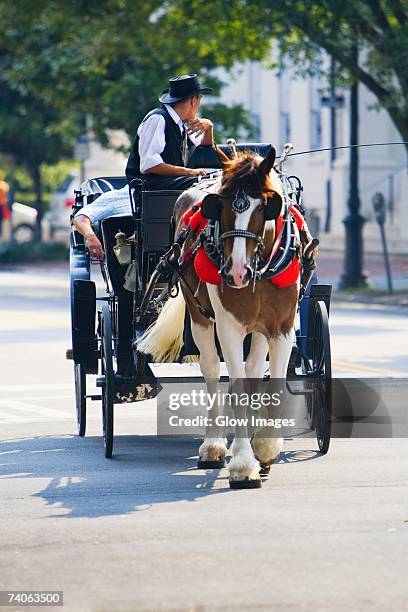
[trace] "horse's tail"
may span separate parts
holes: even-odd
[[[151,355],[154,362],[173,362],[177,360],[183,345],[183,338],[185,311],[185,301],[182,293],[179,289],[178,295],[174,298],[168,298],[159,315],[155,322],[146,330],[138,341],[137,346],[138,351]]]

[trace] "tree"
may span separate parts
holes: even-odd
[[[25,167],[30,175],[34,186],[36,208],[38,212],[37,219],[37,237],[41,240],[41,222],[44,210],[43,204],[41,166],[45,164],[54,164],[63,158],[72,155],[72,148],[75,138],[76,132],[73,128],[76,124],[72,114],[62,113],[51,107],[46,105],[44,101],[29,95],[24,95],[9,87],[0,76],[0,147],[2,151],[12,155],[17,165]]]
[[[167,23],[183,24],[190,34],[190,44],[189,53],[195,53],[204,61],[208,53],[215,55],[219,53],[220,62],[229,67],[235,60],[269,58],[272,40],[278,41],[281,57],[289,57],[302,70],[322,71],[322,49],[331,55],[342,69],[342,76],[357,80],[365,85],[377,98],[380,106],[386,109],[404,141],[408,141],[408,69],[407,52],[408,30],[408,0],[279,0],[231,0],[227,4],[221,0],[214,0],[210,3],[200,0],[171,0],[165,19]],[[359,50],[357,57],[354,50],[357,43]]]
[[[54,164],[64,157],[72,156],[72,148],[78,133],[80,113],[74,107],[65,107],[57,103],[42,84],[50,81],[49,65],[40,62],[36,63],[36,52],[41,42],[41,32],[36,28],[33,19],[34,3],[27,2],[23,10],[19,10],[10,2],[3,2],[0,8],[0,22],[3,29],[0,36],[0,151],[13,157],[16,165],[27,169],[31,177],[35,194],[35,203],[37,211],[37,236],[41,240],[41,224],[43,213],[42,181],[41,166],[45,164]],[[36,80],[38,85],[36,89],[30,88],[29,77]],[[43,35],[49,35],[44,30]]]
[[[0,151],[13,156],[17,164],[26,166],[31,175],[37,196],[38,228],[40,234],[42,211],[41,164],[55,162],[72,154],[72,147],[80,131],[81,120],[86,115],[91,118],[94,132],[101,142],[108,145],[107,131],[113,129],[124,129],[132,140],[143,115],[157,104],[157,95],[164,88],[169,76],[182,72],[200,71],[217,94],[223,84],[209,72],[218,64],[216,53],[207,53],[205,61],[189,53],[190,35],[183,24],[176,25],[162,19],[167,3],[152,5],[144,0],[72,0],[67,4],[56,0],[2,0],[0,6]],[[246,113],[239,104],[230,109],[223,105],[211,104],[218,135],[226,129],[228,136],[239,130],[251,136],[252,126]]]

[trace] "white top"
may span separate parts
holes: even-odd
[[[137,132],[139,137],[139,141],[138,150],[140,158],[140,170],[142,174],[147,173],[153,167],[164,162],[161,155],[166,145],[165,136],[165,120],[163,116],[159,114],[154,114],[140,125]],[[181,133],[183,133],[184,125],[182,120],[176,112],[171,106],[166,104],[164,105],[172,118],[178,126]],[[189,135],[190,140],[197,146],[201,143],[203,135]]]

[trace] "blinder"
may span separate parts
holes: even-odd
[[[276,221],[279,216],[280,216],[282,207],[282,199],[279,195],[275,193],[272,197],[268,198],[265,205],[264,216],[265,221],[268,221],[272,220]]]
[[[201,208],[201,213],[204,218],[220,222],[222,209],[222,201],[218,194],[207,194],[204,199]],[[276,220],[281,213],[282,203],[282,199],[280,195],[275,193],[273,196],[268,198],[265,205],[264,214],[265,221]],[[249,207],[249,202],[246,193],[238,192],[233,204],[233,209],[237,212],[242,212]]]
[[[217,194],[207,194],[205,197],[201,206],[201,213],[202,217],[215,221],[220,221],[221,217],[222,204]]]

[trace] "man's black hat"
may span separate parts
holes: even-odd
[[[196,74],[192,74],[188,75],[184,75],[175,77],[169,79],[169,87],[160,94],[159,101],[164,104],[170,104],[184,100],[195,95],[203,94],[204,95],[212,93],[212,89],[207,87],[202,87]]]

